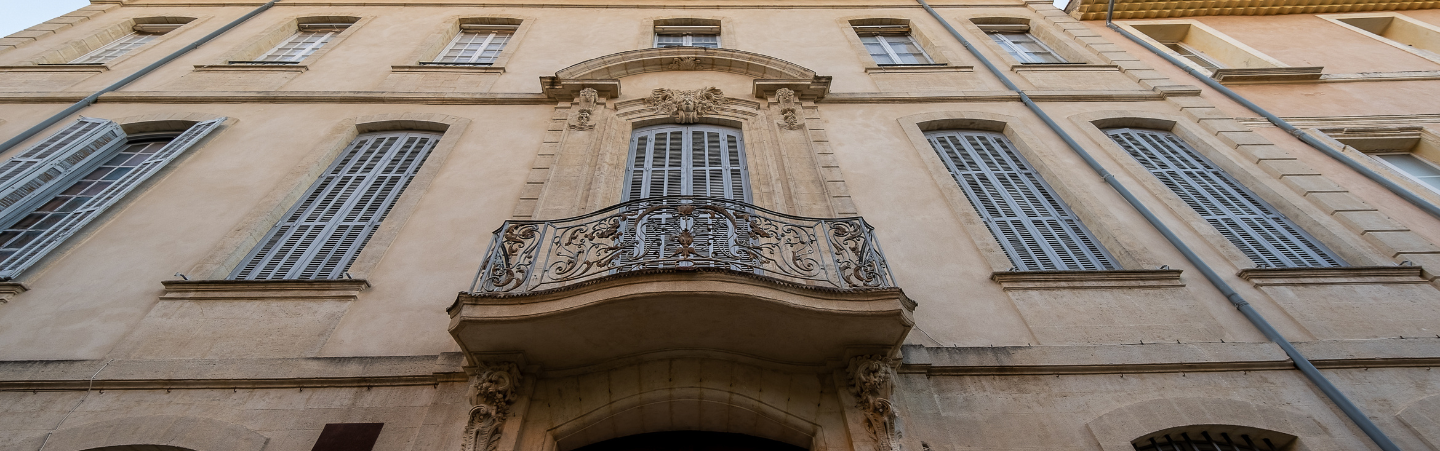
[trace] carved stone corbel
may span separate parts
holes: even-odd
[[[900,439],[902,434],[897,413],[892,399],[896,374],[893,367],[895,361],[879,355],[865,355],[852,358],[847,371],[850,381],[850,391],[856,398],[856,408],[863,414],[865,428],[876,442],[875,451],[898,451],[902,449]]]
[[[782,121],[777,124],[786,130],[798,130],[804,127],[800,119],[799,105],[796,98],[795,91],[787,88],[781,88],[776,90],[776,97],[780,107],[780,112],[782,116]]]
[[[644,101],[649,106],[658,114],[675,117],[678,124],[689,124],[696,123],[700,117],[715,113],[716,108],[724,104],[725,100],[724,94],[719,88],[709,87],[701,89],[685,91],[660,88],[653,90],[651,96]]]
[[[506,362],[494,364],[482,364],[473,378],[468,395],[472,404],[464,434],[461,451],[496,451],[503,426],[510,414],[510,408],[518,397],[518,390],[521,380],[519,369],[515,363]]]
[[[593,121],[593,117],[597,103],[598,92],[592,88],[586,88],[580,91],[578,109],[575,122],[569,124],[569,128],[573,130],[592,130],[596,127]]]

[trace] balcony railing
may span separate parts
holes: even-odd
[[[798,217],[766,210],[743,202],[703,197],[657,197],[623,203],[579,217],[549,221],[507,221],[496,231],[487,255],[470,292],[520,294],[558,288],[610,275],[652,269],[724,268],[806,285],[840,289],[893,288],[893,277],[875,240],[872,228],[860,217],[825,219]]]

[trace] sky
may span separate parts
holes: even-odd
[[[90,0],[0,0],[0,11],[5,11],[0,16],[0,36],[5,36],[62,15],[88,5]]]

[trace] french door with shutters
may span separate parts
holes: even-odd
[[[738,129],[706,125],[662,125],[638,129],[633,132],[627,168],[627,179],[623,200],[627,201],[659,196],[707,196],[749,202],[751,197],[745,161],[743,139]]]
[[[260,242],[229,278],[237,280],[272,279],[336,279],[341,278],[418,171],[442,134],[428,132],[383,132],[360,135],[350,145]]]

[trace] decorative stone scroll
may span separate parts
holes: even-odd
[[[580,91],[578,110],[575,122],[570,124],[569,128],[575,130],[592,130],[596,127],[592,121],[597,102],[598,92],[592,88],[586,88]]]
[[[644,101],[658,114],[674,116],[678,124],[689,124],[696,123],[701,116],[715,113],[716,108],[725,103],[724,93],[718,88],[712,87],[707,87],[702,89],[685,91],[662,88],[658,88],[652,91],[652,95]]]
[[[679,71],[692,71],[701,69],[701,62],[699,58],[695,57],[678,57],[673,59],[667,67],[668,70]]]
[[[469,393],[473,406],[465,429],[461,451],[496,451],[503,426],[510,413],[509,408],[516,400],[521,377],[518,366],[512,362],[483,365],[473,378]]]
[[[797,130],[803,127],[800,121],[799,114],[799,106],[796,98],[795,91],[788,88],[781,88],[776,90],[776,97],[780,106],[780,110],[783,120],[777,124],[783,128],[789,130]]]
[[[900,440],[902,434],[894,404],[891,399],[894,389],[895,372],[892,366],[894,360],[878,355],[865,355],[852,358],[847,371],[850,378],[850,391],[857,401],[856,407],[864,416],[864,423],[867,431],[876,442],[875,451],[902,451]]]

